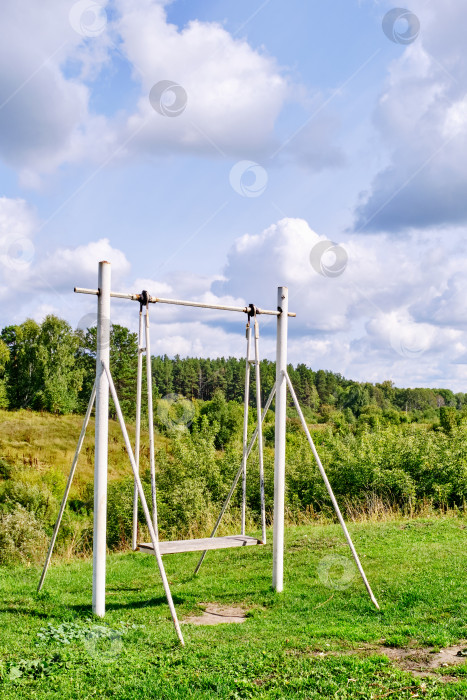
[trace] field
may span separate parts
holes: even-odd
[[[192,576],[197,554],[186,554],[164,558],[179,618],[198,613],[208,604],[237,605],[247,612],[245,623],[202,626],[184,623],[185,649],[178,645],[153,557],[137,553],[115,553],[108,556],[107,613],[103,622],[91,617],[91,560],[58,561],[51,568],[42,594],[35,594],[39,573],[37,566],[1,568],[0,647],[1,670],[0,697],[5,698],[217,698],[334,698],[345,699],[414,698],[467,698],[467,666],[461,657],[459,665],[425,669],[449,645],[467,648],[467,571],[466,538],[467,517],[459,515],[350,524],[350,530],[382,610],[375,611],[355,571],[338,525],[287,528],[285,590],[281,595],[271,591],[271,545],[209,553],[198,577]],[[391,649],[395,656],[410,655],[404,661],[388,659]],[[418,668],[420,676],[407,669]]]

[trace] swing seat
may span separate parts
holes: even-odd
[[[171,541],[159,541],[159,549],[161,555],[188,552],[211,550],[258,545],[263,545],[262,540],[253,537],[242,535],[233,535],[221,537],[211,537],[198,539]],[[154,554],[153,544],[151,543],[138,543],[136,551],[139,551]]]

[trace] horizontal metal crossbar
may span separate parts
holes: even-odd
[[[183,300],[179,300],[148,296],[149,303],[155,303],[177,305],[221,310],[239,312],[250,314],[252,310],[250,306],[240,307],[223,305],[209,304],[198,302]],[[131,294],[115,292],[110,292],[110,296],[115,298],[126,299],[137,301],[141,301],[141,294]],[[280,316],[280,310],[266,310],[255,307],[256,314]],[[98,295],[100,290],[97,290],[75,287],[73,292],[83,294]],[[296,313],[289,312],[287,316],[296,317]]]
[[[158,545],[161,555],[187,552],[211,550],[256,545],[261,545],[264,543],[259,539],[243,535],[235,535],[231,536],[203,538],[198,539],[171,541],[159,541]],[[154,554],[154,549],[152,543],[141,543],[136,546],[138,551]]]

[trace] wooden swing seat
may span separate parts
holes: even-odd
[[[264,544],[261,540],[253,537],[242,535],[233,535],[221,537],[212,537],[197,539],[170,541],[159,541],[159,549],[161,555],[188,552],[211,550],[258,545]],[[151,543],[138,543],[136,550],[139,551],[154,554],[153,544]]]

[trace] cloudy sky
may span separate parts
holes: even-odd
[[[467,56],[465,49],[467,6],[464,0],[412,0],[404,10],[385,0],[172,0],[41,0],[3,0],[0,33],[0,326],[57,313],[77,328],[95,312],[96,298],[73,294],[73,286],[96,287],[97,262],[104,258],[112,263],[113,289],[157,295],[275,308],[277,285],[287,285],[296,319],[290,320],[290,361],[338,372],[354,380],[393,381],[400,386],[432,386],[467,391]],[[244,316],[166,306],[152,308],[152,352],[198,356],[243,355]],[[115,301],[112,320],[136,328],[137,304]],[[274,358],[274,320],[262,317],[262,355]]]

